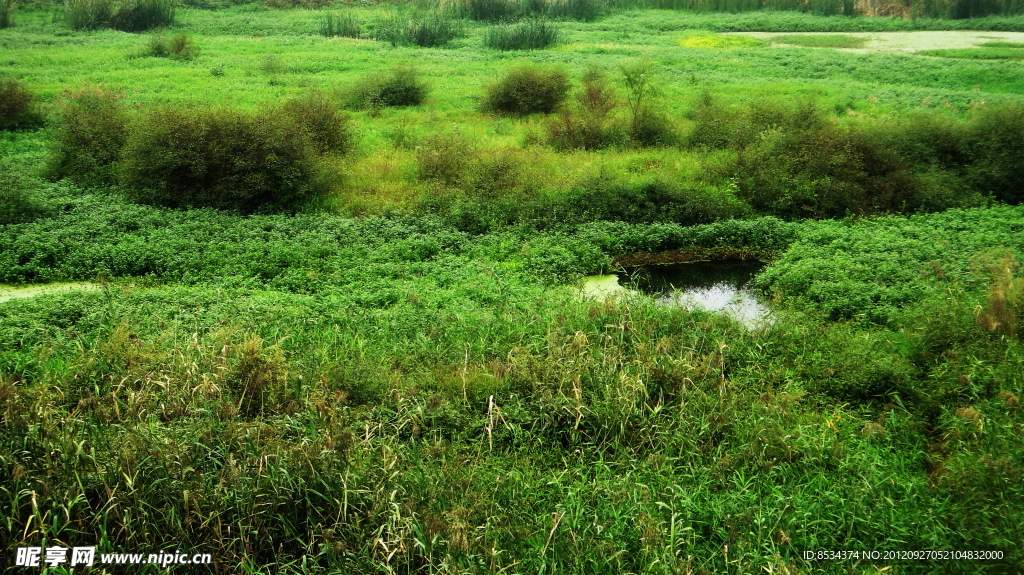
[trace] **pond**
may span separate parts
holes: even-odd
[[[92,291],[101,289],[99,285],[91,282],[65,282],[61,283],[40,284],[20,285],[10,285],[0,284],[0,303],[13,299],[33,297],[38,295],[74,291]]]
[[[624,294],[638,291],[655,297],[657,302],[663,305],[719,312],[729,315],[750,328],[771,324],[773,320],[770,310],[760,301],[751,285],[754,275],[764,267],[763,262],[749,261],[716,261],[633,268],[615,275],[585,277],[583,292],[585,296],[599,298]]]

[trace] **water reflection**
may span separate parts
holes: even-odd
[[[600,298],[619,295],[634,290],[654,296],[660,304],[725,313],[750,328],[772,324],[773,320],[770,310],[758,300],[751,283],[754,276],[765,264],[759,262],[701,262],[671,266],[651,266],[635,269],[615,275],[586,277],[583,290],[586,296]]]

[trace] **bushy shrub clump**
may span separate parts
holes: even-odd
[[[162,35],[156,35],[151,38],[148,48],[147,54],[152,57],[162,57],[181,60],[192,60],[198,53],[198,49],[187,34],[183,33],[179,33],[171,36],[169,38]]]
[[[81,184],[90,185],[108,184],[114,181],[114,168],[127,136],[127,114],[122,101],[124,95],[101,86],[97,87],[87,86],[80,90],[66,92],[55,104],[55,120],[53,134],[53,149],[48,169],[49,174],[53,177],[68,177]]]
[[[34,128],[42,124],[42,117],[38,109],[33,96],[20,82],[12,78],[0,78],[0,130],[13,130]]]
[[[618,126],[612,114],[621,104],[606,76],[600,70],[592,69],[584,76],[582,85],[576,96],[574,109],[564,109],[556,118],[552,118],[547,124],[548,142],[557,149],[598,149],[625,142],[626,136],[625,130]]]
[[[283,107],[283,111],[297,129],[302,130],[314,147],[320,152],[334,151],[339,152],[346,151],[351,145],[351,128],[349,118],[340,111],[338,103],[321,92],[312,91],[286,102]]]
[[[75,30],[89,30],[107,27],[129,32],[138,32],[172,24],[175,16],[174,0],[122,0],[119,4],[113,0],[64,0],[64,17],[67,24]]]
[[[1024,203],[1024,112],[1019,105],[1004,105],[978,110],[966,124],[962,147],[965,158],[969,163],[966,172],[967,182],[976,189],[993,195],[996,199],[1014,204]]]
[[[386,41],[395,46],[400,45],[413,45],[423,47],[437,47],[445,45],[450,41],[463,35],[464,31],[460,22],[440,12],[431,12],[415,15],[409,19],[396,15],[386,17],[375,22],[373,28],[373,38],[377,40]]]
[[[910,167],[904,163],[895,151],[878,145],[866,130],[857,125],[842,125],[816,112],[807,115],[802,127],[793,126],[789,129],[771,129],[761,132],[757,139],[740,153],[738,171],[741,196],[760,212],[787,217],[841,217],[851,214],[871,214],[889,212],[914,211],[919,205],[921,192],[919,183]]]
[[[484,45],[489,48],[506,51],[513,50],[527,50],[542,49],[556,43],[558,39],[558,29],[550,22],[543,19],[529,19],[516,23],[503,23],[489,27],[484,34]]]
[[[294,208],[319,196],[324,190],[313,149],[307,136],[309,129],[298,129],[286,116],[266,112],[250,115],[227,109],[198,109],[186,110],[168,107],[146,112],[134,122],[125,146],[120,168],[120,181],[137,201],[176,207],[203,206],[251,212]]]
[[[424,100],[429,91],[428,85],[419,79],[417,70],[412,66],[400,65],[385,72],[371,75],[363,78],[354,86],[349,95],[349,105],[358,108],[369,108],[415,106],[421,104]]]
[[[534,65],[523,65],[510,69],[500,80],[488,87],[481,106],[485,112],[519,116],[535,113],[552,113],[562,104],[568,93],[570,88],[568,75],[560,69],[543,67]]]
[[[439,181],[448,185],[455,185],[462,179],[463,169],[474,151],[471,145],[466,138],[455,132],[432,135],[416,148],[416,160],[420,178]]]

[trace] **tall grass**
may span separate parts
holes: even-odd
[[[388,42],[395,46],[400,45],[413,45],[423,47],[438,47],[443,46],[452,40],[464,35],[463,27],[459,21],[439,12],[428,12],[414,15],[408,18],[398,15],[392,15],[381,18],[374,22],[372,35],[375,39]]]
[[[0,29],[7,28],[13,26],[13,17],[16,7],[15,0],[0,0]]]
[[[499,24],[488,27],[484,34],[483,42],[486,47],[505,51],[512,50],[527,50],[542,49],[557,43],[559,34],[557,28],[549,21],[542,19],[529,19],[516,23]]]
[[[474,20],[495,22],[516,20],[520,18],[546,16],[553,18],[583,21],[594,21],[609,8],[603,0],[446,0],[442,5],[442,9],[449,13]]]
[[[352,14],[348,13],[327,13],[318,21],[318,30],[321,35],[329,37],[337,37],[360,38],[362,31],[362,25],[359,19]]]
[[[115,6],[113,0],[65,0],[63,13],[65,21],[73,30],[92,30],[108,26],[115,11]]]
[[[735,13],[767,10],[776,11],[797,11],[820,15],[873,16],[904,18],[928,18],[965,19],[996,15],[1010,16],[1024,13],[1024,5],[1016,0],[928,0],[918,3],[907,3],[896,0],[640,0],[642,5],[649,8]]]
[[[113,0],[64,0],[64,20],[74,30],[91,30],[106,27],[129,32],[139,32],[162,26],[168,26],[174,22],[175,12],[174,0],[124,0],[118,3]]]
[[[111,16],[110,25],[113,29],[129,32],[139,32],[158,27],[168,26],[174,23],[175,13],[175,0],[123,0]]]

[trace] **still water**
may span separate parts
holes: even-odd
[[[99,285],[91,282],[64,282],[62,283],[39,284],[23,285],[19,286],[0,284],[0,302],[8,301],[12,299],[33,297],[38,295],[76,291],[93,291],[101,289]]]
[[[585,277],[583,292],[587,297],[598,297],[617,296],[635,291],[651,295],[662,305],[683,307],[725,313],[751,328],[773,323],[770,310],[760,302],[750,284],[754,276],[765,265],[760,262],[699,262],[669,266],[649,266],[613,275]]]

